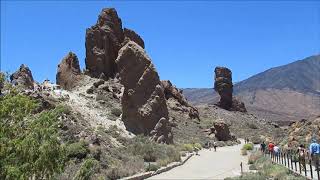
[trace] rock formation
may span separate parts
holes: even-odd
[[[86,65],[86,69],[89,75],[93,77],[99,77],[103,73],[106,78],[115,77],[117,72],[117,67],[115,61],[118,55],[118,52],[122,46],[123,46],[130,40],[134,41],[144,48],[144,43],[140,36],[133,31],[125,28],[124,31],[122,27],[122,22],[114,8],[106,8],[102,10],[99,16],[96,24],[86,30],[86,40],[85,44],[86,48],[86,59],[85,61]]]
[[[173,109],[175,109],[189,113],[189,117],[193,119],[197,119],[200,120],[199,115],[198,109],[189,104],[185,97],[183,95],[182,90],[180,90],[174,86],[172,84],[169,80],[165,80],[160,82],[164,90],[164,93],[167,100],[168,100],[171,98],[175,99],[179,104],[177,105],[181,107],[173,107]]]
[[[173,139],[171,131],[171,125],[168,119],[164,118],[161,118],[154,128],[155,129],[150,132],[151,137],[151,141],[152,140],[159,143],[166,143],[170,144],[173,143]]]
[[[58,68],[56,76],[56,83],[62,87],[64,89],[68,89],[68,90],[74,87],[80,79],[81,77],[81,72],[79,62],[77,57],[74,53],[70,52],[69,51],[68,55],[63,58],[61,62],[58,66]]]
[[[205,131],[210,133],[208,134],[214,134],[217,140],[220,141],[236,140],[235,136],[231,134],[229,129],[229,125],[227,124],[223,121],[215,121],[210,129],[209,129]]]
[[[130,40],[125,46],[120,49],[118,58],[116,60],[117,67],[119,71],[120,81],[124,86],[124,91],[121,99],[122,107],[122,119],[127,129],[135,134],[142,134],[149,135],[152,130],[154,130],[151,136],[157,137],[156,139],[163,142],[168,143],[172,142],[172,137],[171,130],[165,125],[168,118],[168,111],[164,93],[158,74],[151,61],[142,47]],[[156,127],[159,121],[161,127],[161,128]]]
[[[33,89],[34,87],[34,81],[31,70],[26,66],[23,63],[18,70],[10,76],[11,83],[17,86],[27,89]]]
[[[214,88],[216,92],[220,95],[220,100],[217,105],[222,108],[227,110],[236,111],[246,112],[245,104],[236,99],[232,97],[233,91],[232,74],[231,70],[225,67],[216,67],[215,70],[215,79]]]

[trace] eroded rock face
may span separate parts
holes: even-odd
[[[155,129],[150,132],[151,137],[151,141],[152,140],[158,143],[166,143],[170,144],[173,143],[173,138],[171,130],[171,125],[168,119],[164,118],[161,118],[154,128]]]
[[[86,34],[86,61],[85,59],[86,67],[86,71],[90,76],[98,78],[103,74],[106,79],[115,77],[118,72],[117,67],[115,61],[118,55],[120,48],[124,46],[130,40],[135,42],[144,48],[144,42],[138,34],[132,30],[126,28],[122,29],[122,22],[114,8],[104,8],[99,16],[97,23],[93,26],[87,29]]]
[[[120,49],[118,58],[115,60],[119,71],[120,81],[124,86],[124,91],[121,99],[122,107],[122,118],[127,129],[135,134],[142,134],[149,135],[159,121],[164,118],[164,119],[168,120],[168,110],[164,93],[158,74],[151,61],[142,47],[130,40],[125,46]],[[169,129],[165,132],[161,127],[161,132],[156,131],[157,133],[152,135],[158,137],[162,136],[165,138],[162,142],[170,143],[172,135],[167,134],[172,131]]]
[[[174,86],[172,84],[169,80],[165,80],[160,82],[164,90],[164,93],[167,100],[171,98],[175,99],[181,105],[177,105],[180,107],[173,107],[173,109],[176,109],[184,112],[188,112],[191,119],[196,119],[200,120],[199,115],[198,109],[194,107],[189,104],[187,100],[183,95],[182,90],[180,90]]]
[[[220,100],[217,105],[222,108],[227,110],[236,111],[246,112],[245,104],[232,96],[233,92],[232,74],[231,70],[225,67],[216,67],[215,70],[215,79],[214,88],[216,92],[220,95]]]
[[[123,45],[124,45],[131,40],[132,41],[136,42],[137,44],[143,48],[145,48],[144,42],[143,40],[137,33],[130,29],[126,28],[124,28],[124,33],[125,39]]]
[[[70,52],[62,59],[62,60],[60,64],[59,63],[58,68],[56,76],[56,83],[62,87],[63,89],[67,89],[68,90],[73,88],[81,78],[81,72],[79,62],[77,57],[74,53]]]
[[[34,87],[34,81],[31,70],[28,67],[23,64],[22,64],[18,70],[10,76],[11,83],[15,85],[19,86],[26,89],[33,89]]]
[[[99,77],[103,72],[106,77],[114,77],[117,70],[116,68],[115,59],[117,58],[119,49],[121,48],[124,37],[121,20],[118,16],[117,11],[113,8],[106,8],[102,10],[99,16],[96,24],[86,30],[86,40],[85,44],[86,48],[86,58],[85,62],[86,64],[86,68],[89,74],[94,77]]]
[[[229,127],[225,122],[221,121],[217,121],[215,122],[214,122],[212,127],[210,128],[211,132],[215,134],[215,137],[218,139],[216,140],[223,141],[234,140],[234,136],[232,136],[230,132]]]

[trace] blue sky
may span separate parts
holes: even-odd
[[[15,1],[1,1],[1,70],[13,72],[23,63],[30,67],[36,80],[41,81],[48,78],[54,82],[58,62],[71,50],[77,54],[82,68],[84,68],[85,48],[85,30],[96,23],[97,17],[103,7],[115,7],[123,22],[123,26],[135,30],[145,41],[147,53],[152,59],[162,79],[169,79],[179,87],[213,87],[213,71],[216,66],[228,66],[233,72],[233,81],[240,81],[269,68],[289,63],[316,54],[320,54],[320,3],[315,1],[299,1],[263,2],[245,1],[241,2],[233,1],[222,2],[218,1],[208,1],[198,2],[186,1],[182,2],[156,1],[151,2],[145,1],[136,2],[128,1],[98,1],[94,2],[84,1],[68,1],[64,2],[36,1],[31,2]]]

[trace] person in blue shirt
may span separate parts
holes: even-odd
[[[316,168],[316,170],[319,169],[319,165],[320,153],[320,143],[319,145],[315,139],[312,139],[312,142],[309,147],[310,154],[313,162]]]

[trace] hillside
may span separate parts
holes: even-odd
[[[320,112],[320,95],[319,91],[320,87],[320,55],[313,56],[282,66],[272,68],[249,78],[234,85],[234,92],[246,105],[249,112],[274,121],[292,121],[317,116]],[[212,104],[218,101],[219,97],[212,88],[194,89],[196,88],[188,88],[183,91],[188,100],[189,100],[194,104]]]

